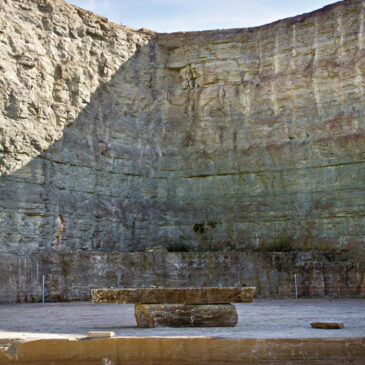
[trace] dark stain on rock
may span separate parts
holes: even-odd
[[[208,221],[208,222],[196,224],[194,224],[193,228],[196,233],[202,234],[206,233],[206,230],[209,229],[215,229],[217,225],[217,222],[213,221]]]
[[[190,131],[188,131],[185,137],[184,146],[186,147],[190,147],[194,145],[194,136],[192,132]]]
[[[194,232],[202,234],[206,233],[205,232],[204,224],[202,223],[198,224],[194,224],[193,228],[194,230]]]

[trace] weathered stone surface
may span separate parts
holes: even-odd
[[[82,252],[66,253],[50,251],[26,256],[7,254],[0,254],[0,302],[24,302],[39,301],[41,297],[42,274],[46,274],[46,301],[67,300],[90,300],[90,289],[95,288],[117,287],[117,274],[120,274],[120,287],[206,287],[251,286],[256,287],[256,297],[269,297],[282,298],[295,297],[294,274],[297,274],[299,297],[365,297],[365,257],[355,252],[340,252],[244,253],[178,253],[156,254],[136,252],[132,253],[98,253]]]
[[[146,192],[157,185],[152,183],[148,188],[141,172],[149,166],[149,147],[154,134],[150,132],[158,116],[152,111],[157,99],[149,85],[155,71],[145,69],[155,52],[147,43],[154,34],[140,32],[108,22],[103,18],[77,8],[59,0],[16,0],[0,2],[0,64],[5,67],[0,68],[0,174],[0,232],[1,252],[32,252],[48,247],[75,250],[81,249],[109,251],[134,249],[122,238],[127,234],[131,239],[132,229],[139,233],[140,223],[134,223],[142,209],[141,185],[147,188]],[[29,55],[35,63],[35,67],[23,66],[22,61],[23,54]],[[32,160],[44,150],[46,154]],[[159,63],[157,54],[153,61]],[[138,57],[134,54],[141,49]]]
[[[28,253],[39,249],[59,247],[69,251],[135,251],[162,244],[172,250],[227,251],[259,249],[266,246],[290,249],[360,249],[364,243],[364,108],[364,31],[364,3],[360,0],[344,1],[310,14],[251,29],[151,35],[131,30],[59,1],[39,0],[7,0],[0,3],[1,32],[0,109],[2,171],[9,175],[0,177],[0,238],[3,252]]]
[[[344,328],[344,323],[332,322],[314,322],[310,324],[312,328],[323,329],[340,329]]]
[[[134,288],[112,289],[91,289],[92,302],[95,304],[106,303],[118,303],[125,304],[129,303],[152,304],[217,304],[234,303],[251,302],[255,293],[255,287],[225,287],[205,287],[201,288]]]
[[[27,364],[48,364],[53,362],[65,365],[83,364],[96,365],[107,362],[112,364],[145,365],[219,365],[223,364],[232,365],[248,364],[253,365],[281,364],[290,365],[363,365],[365,360],[364,338],[334,339],[224,339],[207,336],[197,337],[193,336],[179,337],[154,337],[150,336],[141,338],[129,337],[122,337],[110,339],[96,339],[89,341],[78,341],[66,339],[52,339],[14,342],[8,352],[0,351],[0,360],[2,365]]]
[[[229,251],[348,250],[359,252],[365,248],[364,201],[365,99],[364,84],[365,47],[364,1],[358,0],[344,1],[309,14],[250,29],[166,34],[139,32],[108,22],[102,18],[58,0],[2,0],[0,7],[0,253],[16,259],[0,262],[2,276],[11,275],[15,280],[2,282],[4,297],[24,299],[27,285],[18,281],[24,272],[36,272],[37,257],[45,250],[45,267],[52,267],[54,297],[88,297],[90,285],[76,284],[75,278],[91,279],[80,267],[69,267],[71,254],[78,258],[88,251],[85,267],[99,255],[104,257],[94,270],[110,276],[115,273],[112,252],[139,251],[158,245],[173,251]],[[337,279],[312,265],[305,272],[313,281],[303,280],[303,295],[323,295],[327,292],[363,293],[363,277],[353,260]],[[296,268],[285,270],[283,290],[278,292],[280,271],[274,262],[260,266],[260,272],[247,277],[262,281],[260,291],[280,295],[291,291],[289,274]],[[168,272],[151,273],[151,266],[142,268],[131,259],[145,279],[168,277]],[[225,265],[223,256],[204,269],[204,281],[217,280],[206,273]],[[197,282],[208,260],[204,259],[191,265]],[[25,279],[39,291],[38,273]],[[360,272],[346,290],[347,272]],[[240,271],[232,268],[236,275],[221,279],[239,281]],[[72,290],[63,289],[71,282]],[[126,281],[140,280],[126,277]],[[23,265],[28,260],[33,266]]]
[[[0,70],[0,149],[1,153],[0,174],[10,174],[44,151],[63,136],[64,128],[75,120],[83,108],[89,104],[95,91],[103,84],[108,83],[120,66],[134,54],[138,48],[146,44],[152,35],[110,23],[107,19],[71,5],[61,0],[14,0],[0,2],[0,37],[2,46],[0,50],[1,65]],[[77,165],[83,164],[77,158]]]
[[[175,304],[135,304],[135,317],[137,322],[137,326],[143,328],[150,328],[162,326],[175,327],[233,327],[237,324],[238,316],[235,307],[231,304],[209,305],[197,305]]]

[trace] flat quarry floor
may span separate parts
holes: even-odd
[[[92,304],[88,302],[14,304],[10,305],[4,304],[0,305],[0,342],[7,340],[23,340],[69,338],[81,338],[87,336],[88,331],[113,331],[121,337],[182,336],[204,336],[235,339],[242,338],[271,339],[292,338],[346,338],[365,337],[365,300],[360,299],[322,300],[301,299],[295,300],[264,300],[256,299],[252,303],[236,304],[239,320],[236,327],[224,328],[220,327],[210,328],[153,328],[149,329],[137,328],[134,316],[134,305],[126,304]],[[310,322],[343,322],[346,328],[335,330],[311,329]]]

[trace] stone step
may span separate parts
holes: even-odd
[[[221,288],[215,287],[204,287],[200,288],[132,288],[110,289],[91,289],[92,302],[95,304],[108,303],[133,304],[223,304],[236,303],[251,302],[255,292],[255,287],[225,287]]]

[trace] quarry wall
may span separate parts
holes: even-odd
[[[0,265],[2,279],[0,283],[0,297],[2,302],[40,302],[42,297],[42,275],[45,275],[45,301],[90,300],[90,292],[91,288],[117,287],[119,274],[120,287],[145,287],[158,286],[167,287],[224,286],[256,286],[256,297],[283,298],[296,298],[294,274],[297,278],[298,296],[315,298],[332,297],[365,297],[365,287],[364,282],[365,262],[355,254],[328,252],[229,252],[225,253],[219,252],[194,253],[190,252],[172,252],[168,253],[158,252],[120,252],[106,253],[81,251],[69,253],[43,251],[37,254],[27,255],[2,254]]]
[[[6,278],[1,287],[0,301],[31,300],[39,291],[39,275],[57,273],[49,298],[84,299],[92,285],[113,285],[116,272],[141,267],[135,279],[124,276],[124,285],[201,285],[200,276],[210,285],[257,285],[261,296],[291,295],[292,274],[303,264],[308,270],[302,277],[304,287],[322,287],[319,291],[303,290],[303,295],[363,295],[364,281],[365,194],[364,190],[365,112],[365,2],[360,0],[343,1],[312,13],[255,28],[185,33],[157,34],[143,29],[138,31],[110,23],[106,19],[57,0],[5,0],[0,3],[0,230],[1,275]],[[161,253],[169,263],[164,270],[152,259],[156,255],[139,252],[161,245],[169,251],[191,251],[195,253]],[[279,256],[292,264],[275,268],[273,251],[294,251]],[[298,264],[298,255],[308,255],[315,261]],[[315,266],[326,267],[328,275],[317,276]],[[257,274],[248,274],[250,265],[258,265]],[[208,275],[208,265],[216,266],[216,272]],[[95,257],[103,269],[94,270]],[[332,287],[349,289],[324,289],[328,281]],[[232,272],[223,268],[232,264]],[[29,289],[23,289],[24,277]]]
[[[169,230],[172,239],[201,247],[257,248],[270,242],[277,244],[288,242],[299,248],[360,248],[364,242],[364,126],[364,75],[365,67],[363,22],[364,2],[347,1],[311,14],[252,29],[161,35],[158,39],[160,47],[167,51],[166,70],[167,99],[163,111],[167,135],[165,166],[175,189],[170,201],[174,224]]]

